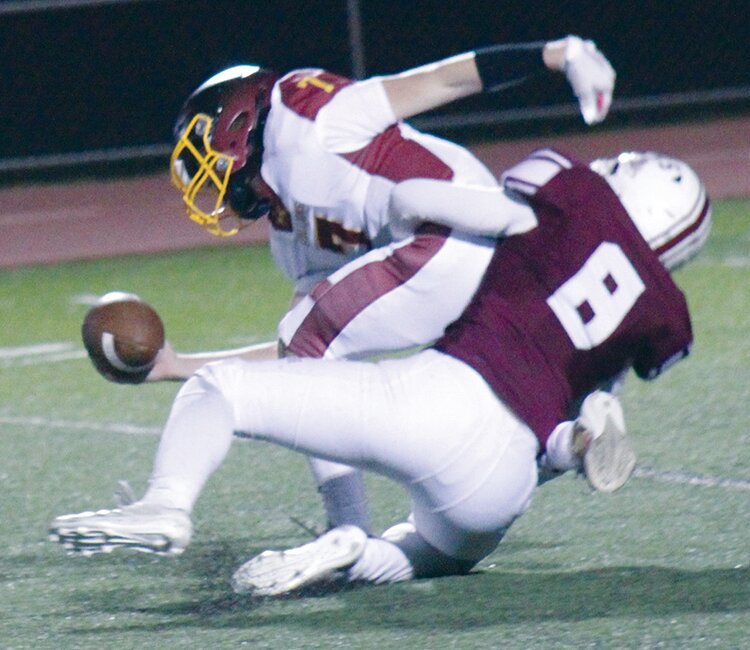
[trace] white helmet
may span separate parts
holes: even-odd
[[[707,240],[711,227],[711,207],[705,188],[696,173],[685,162],[653,152],[637,153],[628,152],[611,159],[597,159],[589,167],[604,177],[617,195],[641,234],[666,268],[672,270],[686,262],[698,253]]]

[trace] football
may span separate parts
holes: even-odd
[[[99,373],[109,380],[117,383],[134,384],[142,383],[154,365],[157,354],[164,344],[164,328],[161,318],[153,308],[134,294],[119,292],[111,292],[101,297],[86,313],[82,327],[82,336],[84,345],[93,364]]]

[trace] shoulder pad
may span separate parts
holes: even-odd
[[[546,184],[563,169],[568,169],[573,166],[573,162],[563,155],[551,149],[541,149],[534,152],[524,160],[507,170],[502,176],[501,181],[505,190],[511,193],[529,197],[535,195],[540,188]]]

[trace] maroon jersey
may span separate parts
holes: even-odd
[[[574,403],[631,365],[640,378],[653,378],[671,363],[687,355],[692,341],[691,323],[685,298],[636,228],[615,194],[599,174],[554,152],[538,152],[506,177],[506,188],[522,193],[533,209],[539,224],[531,231],[499,241],[483,281],[472,302],[436,345],[438,349],[463,361],[478,371],[507,405],[532,428],[544,448],[548,436],[559,422],[569,418]],[[540,164],[546,171],[537,174]]]

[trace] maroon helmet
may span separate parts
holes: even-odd
[[[181,192],[189,217],[216,235],[233,235],[243,226],[241,221],[226,230],[219,221],[228,217],[249,222],[267,214],[270,202],[256,193],[250,185],[259,174],[263,148],[263,128],[270,105],[272,88],[278,77],[272,71],[249,65],[239,65],[227,69],[211,77],[196,89],[185,102],[175,123],[174,132],[177,143],[173,151],[170,164],[172,181]]]

